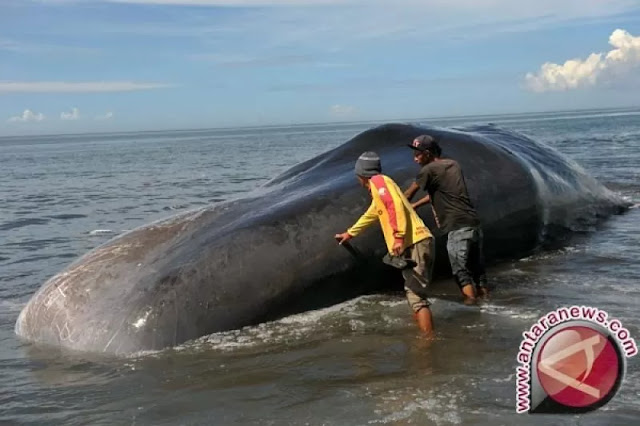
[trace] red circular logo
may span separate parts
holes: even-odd
[[[614,387],[619,383],[622,369],[622,360],[616,346],[607,336],[592,328],[585,326],[570,326],[558,331],[547,340],[539,353],[536,365],[537,373],[540,384],[549,397],[562,405],[579,408],[588,407],[610,398],[615,391]]]

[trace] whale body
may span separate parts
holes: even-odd
[[[357,184],[354,174],[354,162],[363,151],[375,151],[381,156],[383,171],[405,189],[419,171],[406,144],[421,133],[439,137],[444,156],[458,160],[483,228],[486,260],[492,262],[525,256],[563,233],[587,228],[601,219],[624,210],[625,202],[585,173],[580,167],[551,148],[525,136],[490,125],[452,129],[396,124],[387,124],[366,130],[343,145],[293,167],[243,198],[183,213],[127,232],[90,251],[44,283],[22,310],[14,330],[24,340],[82,351],[120,355],[166,348],[218,331],[229,330],[336,303],[382,288],[400,276],[380,261],[386,250],[381,231],[375,225],[350,242],[357,248],[357,257],[337,245],[333,234],[346,230],[366,209],[371,201],[368,192]],[[417,211],[435,235],[440,248],[446,236],[439,235],[429,207]],[[445,251],[439,249],[434,273],[446,274],[449,267]]]

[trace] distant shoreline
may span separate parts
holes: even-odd
[[[502,113],[443,116],[434,116],[414,118],[399,118],[372,120],[346,121],[314,122],[290,124],[276,124],[220,127],[182,128],[155,130],[107,131],[96,132],[52,133],[0,136],[0,140],[12,140],[28,138],[56,137],[67,136],[79,137],[84,136],[129,135],[173,133],[181,133],[218,132],[252,130],[263,129],[267,130],[338,126],[345,127],[363,125],[373,125],[387,123],[423,123],[429,121],[454,121],[478,119],[501,118],[494,121],[522,121],[528,119],[546,119],[550,120],[576,118],[583,116],[629,115],[640,114],[640,106],[633,107],[595,108],[567,110],[533,111],[532,112]],[[554,117],[544,117],[554,113]]]

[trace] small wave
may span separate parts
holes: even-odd
[[[355,313],[356,305],[363,302],[366,303],[371,296],[361,296],[361,297],[354,299],[329,307],[317,310],[309,311],[302,313],[289,316],[277,321],[275,321],[283,324],[296,324],[300,325],[311,324],[315,324],[320,320],[329,315],[339,313]]]
[[[130,359],[134,361],[141,358],[151,358],[160,356],[164,352],[168,349],[161,349],[159,350],[143,350],[123,355],[124,358]],[[135,364],[126,364],[124,365],[132,370],[135,370]],[[173,350],[178,350],[178,348],[173,348]]]
[[[498,383],[507,383],[512,381],[515,375],[516,374],[511,374],[504,378],[493,378],[492,381]]]
[[[537,261],[556,258],[556,257],[573,254],[579,253],[585,250],[578,247],[572,246],[568,246],[558,249],[545,252],[541,252],[522,258],[517,261],[522,262],[526,262]]]
[[[462,328],[469,329],[475,329],[486,328],[486,325],[484,324],[475,324],[471,325],[463,325]]]
[[[37,239],[29,240],[27,239],[15,242],[5,243],[2,247],[15,248],[22,250],[31,251],[35,251],[46,247],[51,245],[60,244],[64,244],[69,242],[69,238],[56,237],[46,239]],[[6,255],[6,253],[2,253],[2,256]]]
[[[520,307],[516,310],[502,306],[490,304],[485,304],[480,307],[480,311],[484,313],[495,315],[504,316],[515,319],[522,319],[527,320],[536,319],[540,317],[543,313],[539,311]]]
[[[174,205],[162,207],[164,211],[179,210],[185,209],[189,207],[189,205],[187,204],[177,204],[179,205]]]
[[[66,252],[68,253],[63,253],[52,255],[47,255],[24,257],[12,262],[8,264],[12,265],[26,263],[30,263],[42,261],[48,261],[55,258],[66,259],[76,258],[78,256],[76,253]]]
[[[372,324],[362,320],[362,316],[374,306],[388,307],[406,303],[404,300],[397,303],[382,298],[378,295],[367,295],[325,308],[293,315],[274,321],[227,331],[210,334],[177,346],[168,350],[180,352],[184,351],[215,350],[223,352],[229,352],[245,349],[251,349],[257,346],[285,344],[306,341],[310,338],[321,338],[340,331],[363,332],[370,327],[379,327],[380,323]],[[130,358],[138,358],[158,355],[165,351],[142,351],[128,356]],[[397,325],[402,322],[388,315],[381,315],[385,325]]]
[[[49,218],[65,220],[76,219],[82,218],[86,218],[88,216],[81,214],[57,214],[59,215],[54,215],[48,216]]]
[[[44,194],[30,194],[24,196],[24,200],[31,201],[38,201],[49,200],[51,199],[50,195]],[[35,176],[38,177],[43,177],[46,175],[44,174],[39,174]]]
[[[460,406],[466,401],[461,390],[449,391],[442,389],[434,389],[426,390],[409,387],[408,388],[391,390],[380,396],[372,395],[372,397],[379,400],[375,414],[380,418],[368,421],[369,424],[385,424],[412,423],[420,418],[422,423],[426,418],[433,424],[439,425],[450,424],[462,424],[462,419],[460,413]]]
[[[20,228],[27,226],[36,225],[43,225],[48,223],[49,221],[48,219],[36,218],[24,218],[26,219],[21,219],[4,223],[4,224],[0,225],[0,230],[8,230]]]
[[[365,323],[358,324],[351,321],[357,321],[358,304],[369,296],[364,296],[340,304],[322,309],[306,312],[286,317],[276,321],[260,324],[239,329],[216,333],[200,338],[193,342],[177,347],[177,350],[197,347],[202,345],[224,351],[229,351],[241,348],[249,348],[264,344],[279,344],[299,340],[318,333],[318,323],[339,314],[342,318],[346,317],[349,328],[355,331]]]
[[[403,299],[399,299],[401,300],[383,300],[378,302],[379,305],[386,307],[394,307],[407,304],[405,303],[407,302]]]
[[[107,229],[96,229],[98,230],[93,230],[89,232],[89,235],[102,235],[111,234],[115,233],[115,231]]]

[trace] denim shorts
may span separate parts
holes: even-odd
[[[464,227],[448,233],[447,249],[452,271],[457,284],[461,288],[469,284],[474,284],[478,287],[486,287],[487,283],[484,260],[483,247],[483,234],[480,227]]]

